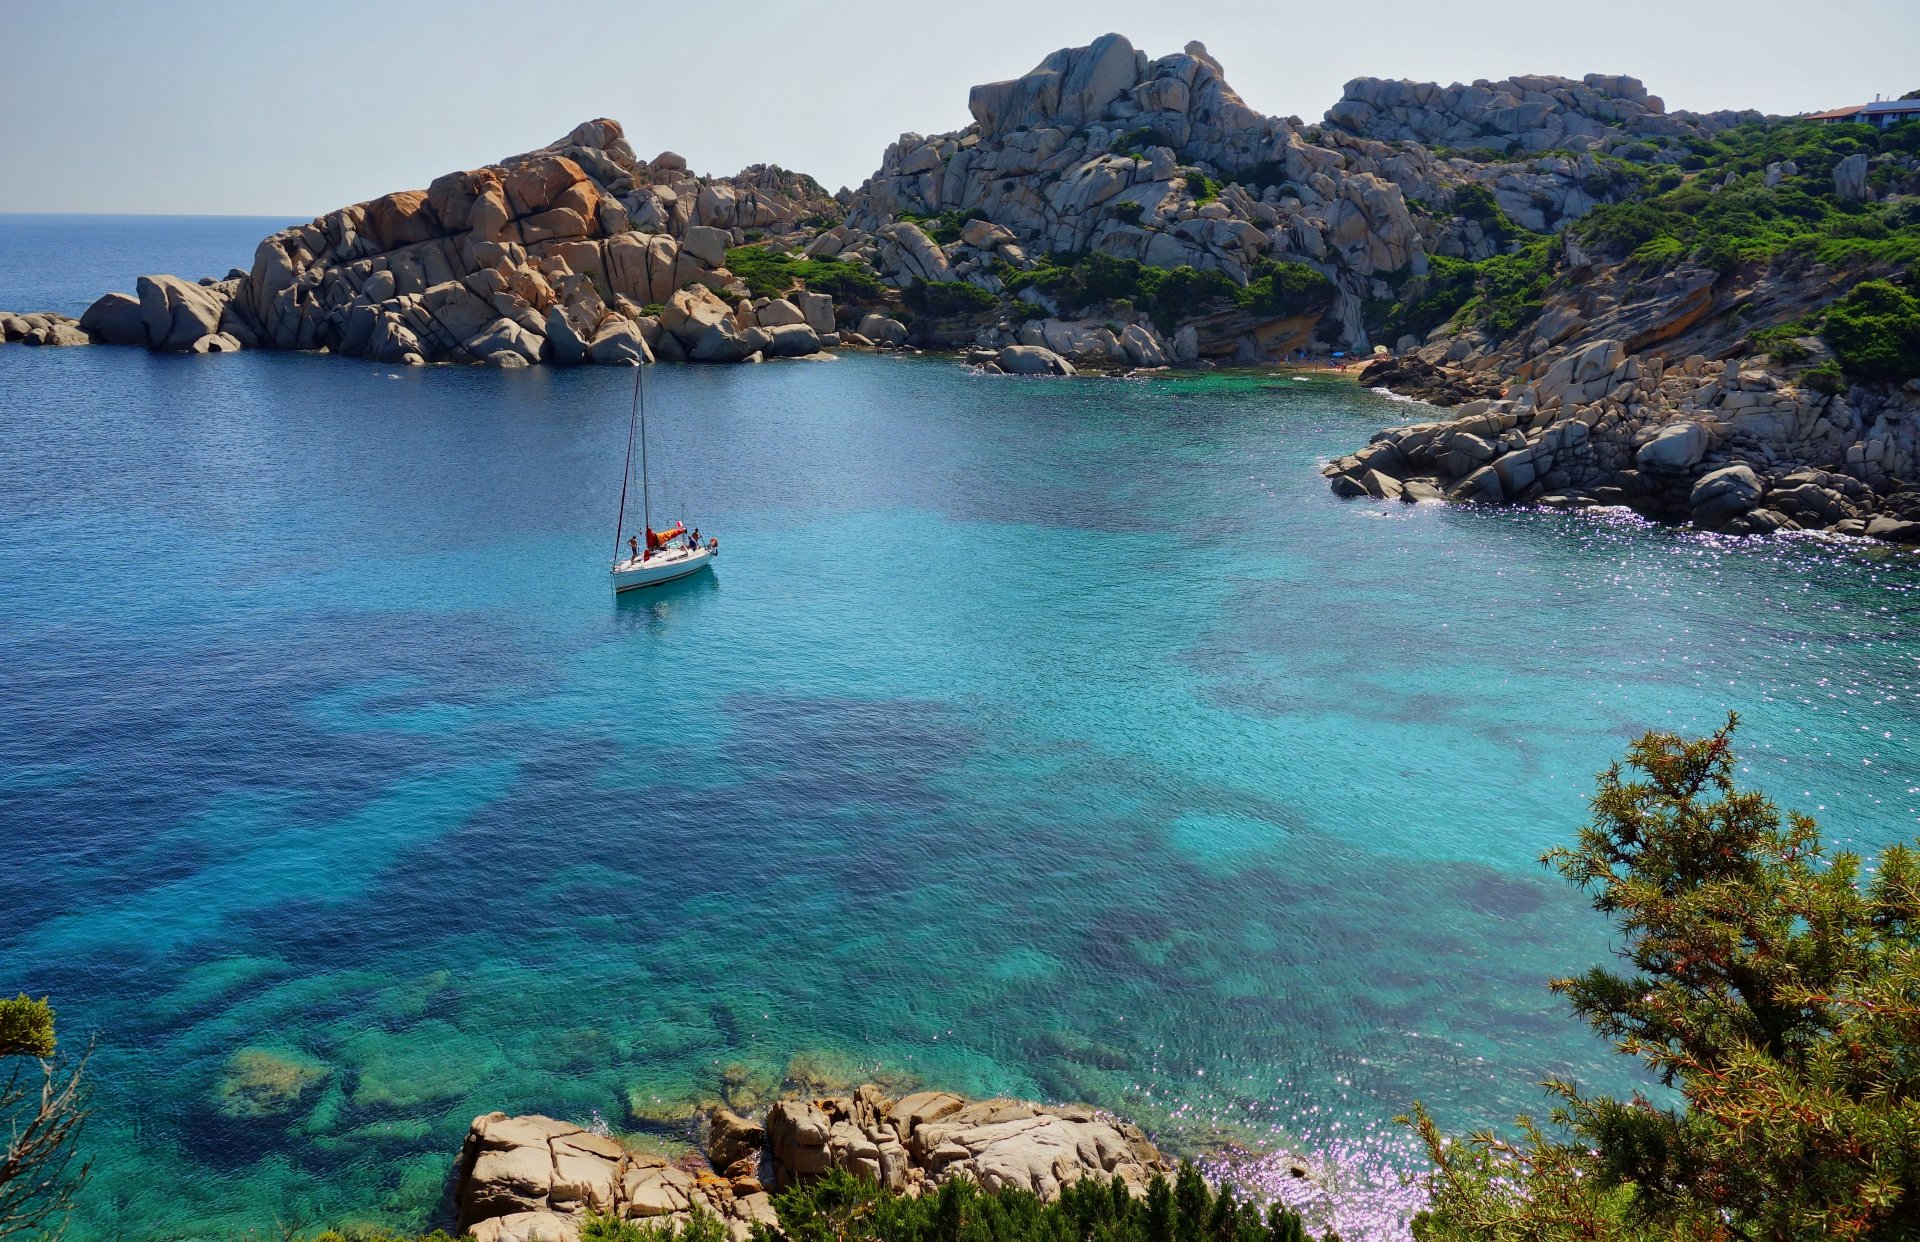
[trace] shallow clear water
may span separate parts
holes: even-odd
[[[1914,561],[1884,548],[1814,541],[1740,545],[1620,519],[1337,502],[1314,467],[1410,409],[1337,382],[1216,375],[1136,382],[981,379],[946,361],[867,358],[649,373],[659,507],[722,536],[717,574],[617,601],[606,587],[629,371],[401,369],[301,356],[158,357],[115,348],[0,351],[0,987],[55,993],[69,1039],[99,1033],[96,1160],[78,1236],[116,1234],[124,1210],[155,1238],[354,1219],[426,1221],[468,1119],[493,1107],[654,1126],[693,1098],[751,1099],[790,1075],[889,1077],[1113,1106],[1183,1148],[1294,1143],[1350,1156],[1362,1181],[1400,1155],[1391,1116],[1422,1097],[1453,1127],[1539,1108],[1546,1073],[1624,1088],[1626,1072],[1542,987],[1606,954],[1605,928],[1534,859],[1579,826],[1594,773],[1645,727],[1705,731],[1737,707],[1748,776],[1864,848],[1913,834],[1920,812],[1913,756],[1920,663]],[[246,1048],[309,1067],[298,1102],[268,1117],[231,1117],[222,1072]],[[1344,1233],[1365,1237],[1368,1199],[1354,1195]]]

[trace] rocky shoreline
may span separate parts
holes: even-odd
[[[987,373],[1050,376],[1219,364],[1255,366],[1390,347],[1391,362],[1369,381],[1461,412],[1453,421],[1392,428],[1325,470],[1340,495],[1551,505],[1624,504],[1648,515],[1740,534],[1815,529],[1920,543],[1919,380],[1877,354],[1879,374],[1846,374],[1820,337],[1819,316],[1875,281],[1899,301],[1920,236],[1920,145],[1837,154],[1866,140],[1795,137],[1790,158],[1752,155],[1783,122],[1751,112],[1674,113],[1631,76],[1527,76],[1454,85],[1354,79],[1320,123],[1261,115],[1242,100],[1203,44],[1155,58],[1111,33],[1049,55],[1024,76],[972,88],[969,125],[946,134],[903,133],[860,187],[835,191],[772,164],[703,177],[672,151],[640,160],[616,121],[590,120],[547,146],[332,212],[261,241],[249,270],[193,280],[155,274],[99,299],[81,316],[0,313],[0,339],[45,346],[109,343],[196,354],[288,348],[412,365],[731,363],[827,356],[836,348],[945,349]],[[1660,228],[1711,207],[1720,194],[1736,221],[1830,216],[1835,228],[1793,244],[1724,235],[1694,244]],[[1649,206],[1670,191],[1693,195],[1686,211]]]
[[[1050,1106],[1003,1098],[972,1102],[946,1091],[921,1091],[892,1099],[870,1083],[842,1096],[775,1102],[757,1122],[718,1105],[705,1116],[703,1151],[675,1159],[632,1148],[603,1133],[541,1115],[486,1114],[474,1120],[460,1152],[454,1193],[458,1229],[481,1242],[577,1242],[588,1211],[623,1219],[686,1220],[697,1210],[721,1219],[736,1242],[744,1242],[756,1223],[775,1224],[771,1192],[838,1168],[910,1196],[954,1178],[971,1179],[991,1191],[1014,1186],[1048,1199],[1081,1178],[1119,1179],[1137,1194],[1171,1166],[1140,1128],[1082,1106]]]
[[[1920,380],[1900,390],[1826,393],[1796,383],[1762,361],[1711,361],[1697,354],[1671,363],[1658,354],[1629,355],[1620,340],[1602,339],[1560,356],[1537,381],[1458,404],[1451,418],[1384,429],[1365,447],[1323,467],[1336,495],[1410,501],[1431,500],[1571,508],[1619,504],[1658,520],[1690,522],[1703,529],[1741,535],[1813,529],[1920,546],[1920,410]],[[1473,391],[1469,377],[1452,376],[1443,368],[1396,363],[1371,366],[1360,381],[1407,388],[1423,398],[1451,403]]]

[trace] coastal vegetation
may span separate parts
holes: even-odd
[[[755,1227],[755,1242],[1307,1242],[1309,1236],[1299,1216],[1277,1203],[1263,1208],[1226,1187],[1214,1191],[1191,1163],[1183,1163],[1172,1180],[1155,1175],[1140,1198],[1121,1180],[1084,1179],[1065,1186],[1057,1199],[1048,1202],[1018,1186],[989,1191],[966,1179],[947,1179],[932,1193],[913,1198],[841,1169],[774,1195],[779,1228]],[[582,1231],[583,1242],[727,1242],[727,1230],[715,1216],[697,1211],[683,1224],[590,1217]]]
[[[1626,970],[1593,969],[1551,983],[1578,1015],[1680,1097],[1680,1102],[1588,1094],[1568,1080],[1544,1084],[1557,1102],[1544,1122],[1521,1117],[1517,1137],[1485,1132],[1452,1142],[1418,1105],[1409,1118],[1433,1160],[1432,1207],[1414,1222],[1420,1242],[1598,1238],[1912,1238],[1920,1199],[1920,1071],[1911,1054],[1920,1043],[1920,856],[1896,844],[1872,861],[1825,846],[1814,821],[1735,785],[1734,717],[1724,728],[1699,740],[1649,732],[1601,776],[1589,823],[1574,844],[1544,858],[1618,925]]]
[[[1182,321],[1208,309],[1243,310],[1272,318],[1320,312],[1331,304],[1336,290],[1332,280],[1303,263],[1262,259],[1253,266],[1248,282],[1242,285],[1220,271],[1183,266],[1168,268],[1151,267],[1138,261],[1094,252],[1057,258],[1024,271],[1006,267],[1000,273],[1008,288],[1016,292],[1031,287],[1060,305],[1063,310],[1085,311],[1121,303],[1147,313],[1162,331],[1169,331]]]
[[[1920,155],[1920,121],[1881,129],[1867,125],[1826,125],[1797,121],[1747,121],[1709,139],[1669,140],[1679,163],[1639,163],[1616,156],[1606,157],[1586,188],[1603,201],[1569,229],[1571,237],[1595,254],[1634,265],[1645,280],[1692,262],[1725,274],[1745,264],[1817,264],[1845,272],[1884,273],[1900,281],[1920,254],[1920,204],[1886,193],[1898,171],[1890,166],[1861,168],[1860,194],[1842,192],[1835,170],[1852,156]],[[1560,249],[1549,234],[1529,231],[1513,221],[1487,186],[1471,182],[1454,188],[1451,211],[1477,225],[1498,251],[1475,260],[1434,255],[1427,278],[1406,282],[1406,295],[1373,322],[1383,335],[1421,336],[1444,323],[1481,328],[1496,338],[1516,336],[1539,315],[1552,282],[1563,274]],[[1858,380],[1904,379],[1920,373],[1912,348],[1900,346],[1897,324],[1875,323],[1865,339],[1841,327],[1845,344],[1830,338],[1840,369]],[[1905,308],[1882,293],[1870,297],[1869,318],[1904,320]],[[1795,324],[1795,336],[1817,328],[1819,324]]]
[[[754,297],[780,297],[799,286],[846,301],[855,302],[879,298],[884,292],[881,282],[867,269],[836,259],[809,259],[799,254],[762,245],[749,245],[727,249],[726,268],[745,283]]]
[[[22,994],[12,999],[0,998],[0,1063],[6,1067],[0,1077],[0,1131],[6,1134],[6,1147],[0,1151],[0,1237],[58,1234],[89,1171],[85,1161],[75,1164],[77,1139],[87,1115],[84,1075],[87,1056],[70,1061],[62,1057],[57,1046],[54,1011],[46,998],[35,1000]]]

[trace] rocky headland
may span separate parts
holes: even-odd
[[[742,1242],[756,1223],[776,1224],[770,1192],[838,1168],[912,1196],[953,1178],[968,1178],[993,1191],[1015,1186],[1049,1199],[1080,1178],[1120,1179],[1138,1193],[1169,1165],[1139,1128],[1084,1107],[1039,1105],[1005,1098],[971,1102],[949,1092],[923,1091],[893,1099],[871,1084],[844,1095],[774,1102],[757,1121],[716,1106],[705,1117],[703,1150],[675,1159],[626,1146],[606,1135],[545,1116],[482,1115],[474,1120],[459,1157],[454,1194],[458,1229],[481,1242],[577,1242],[588,1211],[625,1219],[686,1219],[697,1210],[716,1216]]]
[[[1367,380],[1461,413],[1390,430],[1326,470],[1341,494],[1488,503],[1626,504],[1652,516],[1741,533],[1820,528],[1919,543],[1914,424],[1920,401],[1920,304],[1909,283],[1920,245],[1920,133],[1769,118],[1752,112],[1672,113],[1635,78],[1525,76],[1455,85],[1355,79],[1320,123],[1266,116],[1246,105],[1201,43],[1157,58],[1112,34],[1050,54],[1024,76],[972,88],[969,125],[947,134],[902,133],[864,184],[829,195],[814,179],[765,164],[726,178],[697,175],[671,151],[643,161],[613,120],[588,121],[551,145],[336,211],[263,240],[249,270],[193,280],[155,274],[96,301],[82,317],[0,314],[0,336],[33,345],[109,343],[194,353],[293,348],[409,364],[723,363],[821,355],[837,347],[951,349],[989,373],[1050,374],[1214,364],[1261,365],[1338,351],[1394,356]]]

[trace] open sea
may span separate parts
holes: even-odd
[[[1411,1151],[1392,1117],[1420,1098],[1456,1130],[1542,1109],[1546,1074],[1625,1091],[1637,1080],[1543,985],[1607,957],[1608,928],[1536,858],[1580,827],[1595,774],[1646,728],[1706,732],[1737,708],[1745,775],[1859,849],[1912,837],[1920,823],[1920,559],[1884,546],[1817,539],[1730,541],[1625,518],[1337,501],[1315,466],[1422,409],[1335,380],[1221,373],[1075,382],[978,377],[948,359],[874,357],[648,373],[656,512],[721,536],[717,573],[617,600],[607,586],[632,374],[624,369],[404,369],[314,355],[156,356],[129,349],[0,347],[0,991],[53,995],[67,1048],[96,1039],[90,1180],[73,1237],[217,1238],[352,1221],[416,1227],[437,1219],[458,1141],[477,1112],[537,1110],[672,1141],[694,1104],[867,1078],[1110,1106],[1180,1151],[1296,1148],[1338,1163],[1338,1195],[1315,1210],[1349,1240],[1396,1237]],[[142,271],[224,275],[280,220],[0,217],[0,307],[73,312]]]

